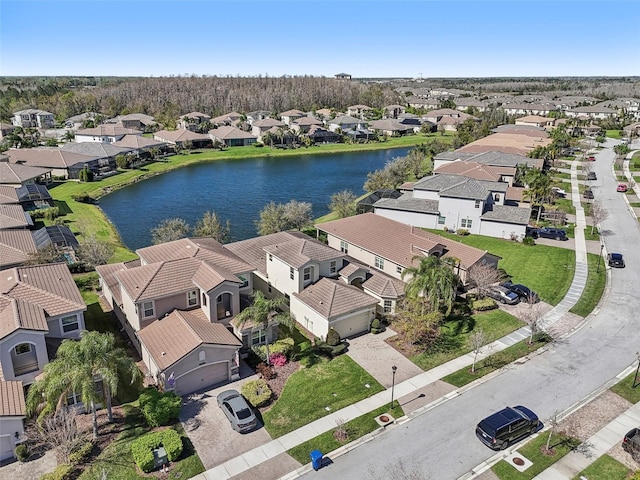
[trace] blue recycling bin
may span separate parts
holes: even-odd
[[[310,455],[313,469],[317,471],[322,465],[323,453],[318,450],[314,450],[310,452]]]

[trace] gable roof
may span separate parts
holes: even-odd
[[[117,272],[131,268],[139,267],[141,265],[139,260],[135,260],[128,262],[121,262],[112,264],[100,265],[95,267],[96,270],[111,293],[111,294],[117,305],[122,305],[122,294],[118,277],[116,276]]]
[[[23,209],[21,205],[17,204],[0,204],[0,229],[19,228],[25,228],[33,225],[33,222],[31,218]]]
[[[295,293],[291,294],[296,297],[303,303],[324,317],[329,320],[354,312],[373,307],[378,303],[378,300],[352,285],[347,285],[342,282],[324,277],[314,284],[309,286],[299,293]]]
[[[75,136],[121,136],[132,134],[133,135],[142,135],[141,130],[126,128],[116,124],[103,124],[93,128],[83,129],[76,131]]]
[[[253,126],[261,128],[284,127],[287,125],[279,120],[278,120],[271,118],[263,118],[265,119],[258,120],[253,122],[252,125]]]
[[[13,229],[9,230],[0,230],[0,269],[20,264],[28,260],[29,254],[37,251],[36,245],[31,231],[24,229]]]
[[[499,181],[503,175],[498,171],[496,167],[482,164],[477,162],[457,160],[441,166],[434,170],[434,174],[450,174],[463,176],[480,180]],[[515,168],[513,168],[513,174],[515,174]]]
[[[306,115],[305,112],[295,109],[291,109],[284,112],[280,113],[280,116],[297,117],[302,117]]]
[[[221,323],[211,323],[201,309],[197,309],[186,311],[175,310],[163,319],[157,320],[138,332],[138,336],[160,370],[163,370],[171,366],[198,347],[203,344],[227,346],[237,348],[243,344]]]
[[[8,161],[4,161],[0,157],[0,184],[21,184],[25,182],[41,176],[51,171],[51,168],[43,168],[32,166],[17,164],[15,159],[13,164]],[[10,158],[5,155],[4,158],[8,160]]]
[[[164,142],[157,140],[139,135],[126,135],[119,140],[111,144],[118,147],[124,147],[130,149],[139,149],[144,148],[159,147],[166,144]]]
[[[159,138],[165,141],[170,142],[183,142],[188,140],[193,141],[206,140],[210,140],[210,137],[207,135],[198,133],[185,129],[173,130],[175,131],[161,130],[154,133],[154,138]]]
[[[457,175],[441,174],[423,178],[414,184],[413,190],[425,190],[438,192],[440,197],[450,197],[483,200],[487,198],[489,192],[485,186],[475,179]]]
[[[507,206],[494,204],[491,210],[484,213],[480,218],[484,221],[495,221],[503,223],[508,223],[520,225],[528,225],[531,215],[531,208],[527,207]]]
[[[369,251],[405,268],[415,264],[414,257],[422,253],[431,251],[439,246],[443,246],[445,250],[444,257],[452,257],[460,260],[462,268],[467,269],[487,255],[492,255],[487,252],[406,224],[395,221],[373,213],[363,214],[315,225],[317,229],[340,238],[353,245]]]
[[[256,139],[257,137],[248,132],[242,130],[236,127],[232,126],[219,126],[218,128],[212,129],[208,132],[211,137],[219,138],[224,140],[239,139]]]
[[[275,256],[290,266],[296,268],[300,268],[311,261],[317,261],[321,262],[336,259],[342,255],[335,250],[320,242],[310,238],[306,239],[302,238],[294,238],[287,241],[272,244],[264,246],[264,251]]]
[[[0,380],[0,417],[7,417],[11,416],[24,417],[26,414],[26,406],[22,381],[10,381]]]
[[[377,130],[393,131],[397,131],[404,132],[409,131],[413,129],[413,127],[408,125],[403,124],[398,121],[394,119],[381,119],[369,122],[369,128]]]
[[[458,151],[467,152],[479,153],[491,151],[497,151],[522,155],[525,155],[538,146],[546,146],[552,143],[552,140],[542,135],[538,137],[533,137],[528,135],[504,133],[495,133],[470,143],[458,149]]]
[[[10,158],[11,163],[24,163],[31,167],[46,167],[50,168],[66,169],[79,163],[85,163],[97,159],[97,157],[58,149],[59,148],[48,148],[40,147],[29,149],[10,149],[5,152]]]
[[[80,142],[82,143],[69,142],[60,147],[62,151],[67,151],[100,158],[114,157],[120,154],[123,154],[130,151],[130,148],[119,146],[113,144],[98,142]]]
[[[14,204],[19,203],[18,193],[17,191],[17,187],[12,186],[8,185],[0,185],[0,204]]]
[[[418,198],[414,198],[412,192],[408,192],[396,198],[383,198],[377,201],[373,204],[374,208],[381,208],[386,209],[406,211],[428,213],[435,214],[439,214],[439,201]]]
[[[294,120],[293,119],[292,123],[299,126],[320,126],[324,124],[319,120],[314,117],[305,116]]]
[[[335,118],[328,121],[329,124],[341,125],[346,124],[362,124],[363,120],[352,117],[354,116],[346,115],[336,116]]]

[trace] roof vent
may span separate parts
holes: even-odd
[[[166,352],[163,351],[162,353],[161,351],[161,355],[164,356],[166,355]]]

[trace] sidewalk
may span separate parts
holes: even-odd
[[[390,392],[386,390],[326,416],[219,465],[194,477],[195,480],[226,480],[247,471],[273,459],[290,449],[336,427],[336,420],[349,421],[390,403]],[[573,280],[565,298],[542,318],[542,328],[547,330],[561,322],[579,299],[586,284],[587,274],[587,253],[584,232],[586,225],[584,210],[581,205],[577,177],[578,161],[573,161],[571,168],[572,199],[576,212],[575,244],[576,248],[576,268]],[[473,363],[473,353],[469,353],[395,385],[395,398],[401,398],[427,386],[456,371],[469,366]],[[481,360],[489,355],[502,350],[530,336],[530,327],[525,326],[485,347],[476,360]],[[460,394],[460,390],[467,390],[499,373],[493,373],[459,389],[451,392],[411,412],[400,421],[406,421]],[[333,458],[352,449],[365,442],[373,436],[383,431],[382,428],[331,453],[323,452],[327,456]],[[308,463],[281,479],[294,479],[312,469]]]

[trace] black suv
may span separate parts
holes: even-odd
[[[535,303],[539,302],[539,298],[537,292],[533,291],[524,285],[520,284],[513,284],[510,280],[505,282],[500,285],[515,293],[524,301],[530,303]]]
[[[482,420],[476,427],[476,434],[483,443],[492,449],[497,450],[505,449],[512,442],[534,433],[538,430],[540,422],[538,417],[534,412],[523,406],[517,406],[513,407],[508,407]]]
[[[558,240],[568,240],[565,230],[554,228],[548,227],[544,227],[537,230],[537,236],[540,238],[548,238]]]

